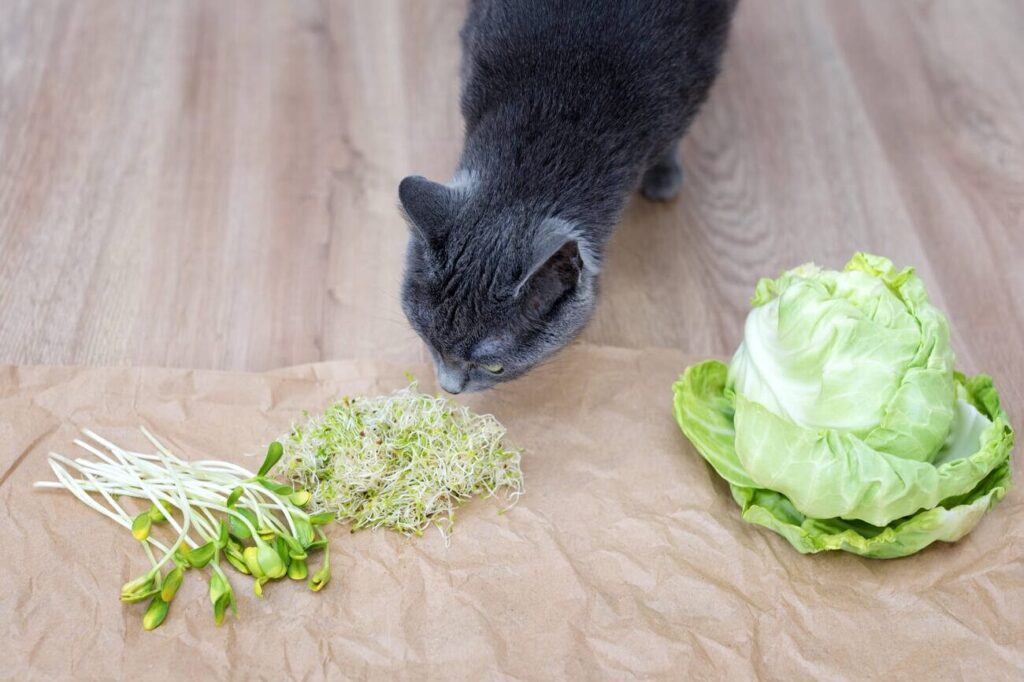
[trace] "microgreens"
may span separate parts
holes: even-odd
[[[150,600],[142,621],[148,631],[162,624],[187,570],[210,568],[209,594],[218,626],[222,621],[228,608],[237,613],[232,587],[221,567],[221,558],[241,573],[252,575],[254,592],[261,596],[264,583],[287,576],[300,581],[308,576],[307,553],[323,547],[323,565],[308,582],[310,589],[318,592],[329,579],[329,559],[326,536],[319,526],[325,522],[321,514],[311,516],[301,509],[310,497],[308,492],[266,478],[283,453],[281,443],[273,442],[257,475],[230,462],[207,460],[188,462],[177,458],[143,427],[142,432],[156,449],[154,453],[130,452],[85,429],[87,441],[78,439],[73,442],[97,458],[92,460],[51,453],[49,462],[57,481],[36,482],[36,487],[65,489],[89,507],[129,529],[142,546],[151,564],[149,571],[121,586],[121,600],[127,604]],[[140,499],[151,506],[132,516],[117,501],[123,497]],[[172,531],[172,541],[155,538],[154,531],[166,524]],[[164,567],[171,563],[173,567],[165,575]]]
[[[322,416],[309,417],[307,423],[295,425],[284,441],[284,475],[304,491],[294,495],[293,501],[308,501],[311,511],[323,513],[310,518],[313,524],[333,517],[351,523],[353,529],[382,527],[418,536],[433,522],[447,540],[453,526],[455,506],[475,494],[490,496],[502,492],[513,504],[524,490],[519,451],[503,447],[504,428],[492,415],[478,415],[448,399],[418,393],[415,381],[410,386],[387,396],[367,398],[344,398],[327,408]]]

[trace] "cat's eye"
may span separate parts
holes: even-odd
[[[480,366],[488,372],[492,374],[501,374],[504,370],[503,365],[495,363],[493,364],[481,364]]]

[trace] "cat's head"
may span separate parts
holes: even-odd
[[[521,375],[572,340],[585,325],[595,305],[598,263],[590,246],[569,222],[545,215],[527,205],[504,206],[490,200],[470,177],[443,186],[415,175],[402,180],[398,196],[411,228],[401,303],[410,323],[431,350],[441,387],[452,393],[480,390]]]

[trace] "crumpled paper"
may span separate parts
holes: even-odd
[[[1018,679],[1024,666],[1024,501],[1016,490],[958,545],[936,545],[909,559],[878,562],[840,553],[802,557],[779,536],[742,522],[725,485],[692,449],[671,416],[671,384],[693,359],[676,352],[576,347],[528,377],[485,394],[458,398],[476,410],[494,413],[508,428],[508,442],[524,448],[525,495],[511,511],[500,515],[498,501],[475,500],[459,510],[450,548],[436,531],[415,540],[384,531],[351,533],[342,525],[331,526],[333,582],[320,594],[292,581],[272,582],[258,600],[243,577],[231,572],[241,616],[215,628],[204,581],[188,574],[163,626],[147,634],[140,625],[144,606],[119,603],[119,587],[147,565],[131,535],[62,491],[34,491],[33,481],[51,478],[45,457],[50,450],[79,457],[71,440],[85,427],[124,445],[145,446],[137,425],[146,425],[183,458],[223,458],[257,468],[268,441],[282,434],[305,410],[316,411],[343,394],[379,393],[402,387],[409,369],[432,391],[431,369],[357,361],[313,365],[262,374],[130,368],[110,369],[0,367],[0,573],[0,647],[7,679],[226,678],[287,679],[447,679],[750,678]]]

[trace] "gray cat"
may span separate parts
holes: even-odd
[[[450,393],[483,389],[519,376],[567,344],[583,329],[595,306],[603,251],[632,190],[638,187],[649,200],[667,200],[679,193],[683,175],[677,159],[677,144],[704,100],[719,68],[735,0],[471,0],[468,18],[461,33],[463,52],[461,109],[465,120],[465,145],[457,171],[446,185],[413,175],[400,182],[399,197],[411,228],[401,302],[409,321],[433,353],[440,385]]]

